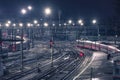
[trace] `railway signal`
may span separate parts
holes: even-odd
[[[51,39],[50,42],[50,48],[52,48],[54,43]]]
[[[82,53],[81,51],[79,54],[80,57],[83,57],[84,55],[83,51]]]
[[[53,49],[54,51],[53,46],[54,42],[53,41],[53,37],[51,41],[50,39],[50,43],[51,53],[51,67],[53,67]]]

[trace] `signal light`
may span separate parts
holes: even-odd
[[[80,52],[79,56],[82,57],[84,56],[84,53],[82,52]]]

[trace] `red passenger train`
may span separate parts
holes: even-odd
[[[76,41],[80,44],[77,45],[77,47],[90,49],[95,50],[97,50],[105,52],[117,53],[120,52],[120,50],[117,48],[111,45],[108,45],[97,42],[91,41],[86,40],[88,41],[82,40],[78,40]]]

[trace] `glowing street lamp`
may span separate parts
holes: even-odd
[[[30,27],[32,25],[29,23],[27,23],[27,27]]]
[[[46,21],[44,24],[45,27],[48,27],[48,23]]]
[[[21,40],[22,38],[21,45],[21,70],[23,71],[24,64],[23,63],[23,55],[24,57],[23,48],[23,38],[24,34],[23,27],[23,23],[19,23],[19,25],[21,28]]]
[[[23,8],[22,10],[21,8],[21,12],[23,15],[27,13],[27,10]]]
[[[23,23],[19,23],[19,26],[22,27],[23,27]]]
[[[13,27],[17,26],[15,25],[17,24],[13,23]]]
[[[79,24],[82,26],[85,24],[83,23]]]
[[[58,25],[61,26],[61,24]]]
[[[9,24],[11,24],[11,21],[9,20],[6,22]]]
[[[39,22],[36,20],[34,20],[33,23],[36,24]]]
[[[44,9],[46,10],[44,11],[46,15],[50,15],[51,13],[51,9],[48,7]]]
[[[8,23],[6,23],[5,26],[8,27],[11,25]]]
[[[32,10],[32,6],[29,5],[27,8],[29,9],[27,10]]]
[[[55,26],[54,22],[53,25],[54,26]]]
[[[80,19],[79,21],[78,19],[78,23],[81,24],[84,22]]]
[[[84,25],[83,20],[79,19],[78,21],[78,25],[79,23],[82,27]]]
[[[71,24],[72,24],[72,20],[68,20],[68,23]]]
[[[65,26],[68,24],[64,23],[64,27]]]
[[[97,22],[96,18],[95,20],[94,18],[92,21],[93,24],[96,24]]]
[[[99,25],[95,25],[97,26],[97,35],[99,41],[100,39],[100,34]],[[97,20],[95,19],[93,19],[92,22],[93,24],[97,24]]]
[[[44,12],[46,16],[51,15],[51,11],[52,12],[50,7],[46,7],[48,8],[45,8]],[[51,49],[51,67],[53,67],[53,46]],[[48,23],[44,23],[44,26],[47,27],[48,27]],[[53,36],[51,35],[52,39],[50,40],[53,40]],[[50,20],[49,22],[51,22]],[[51,33],[52,34],[52,30]],[[50,29],[51,29],[51,28],[50,27]]]

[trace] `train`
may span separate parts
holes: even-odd
[[[117,48],[117,47],[110,45],[106,45],[106,44],[94,41],[84,40],[76,40],[78,43],[77,47],[81,48],[85,48],[95,50],[101,51],[109,53],[120,53],[120,49]]]
[[[14,51],[18,51],[21,50],[21,41],[12,42],[6,41],[2,41],[1,46],[0,45],[2,53],[10,52]],[[30,40],[28,38],[24,37],[23,38],[23,49],[29,48],[31,46],[29,44]],[[21,40],[21,36],[14,36],[8,35],[7,38],[4,39],[12,39],[12,38],[16,40]]]

